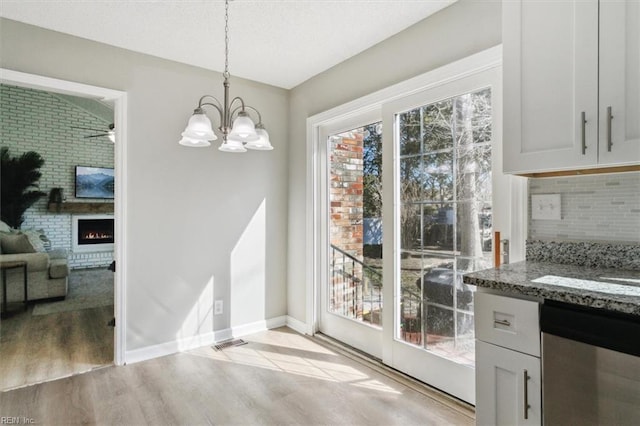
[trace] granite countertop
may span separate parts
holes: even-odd
[[[523,295],[626,313],[640,315],[640,271],[634,270],[599,268],[532,261],[529,260],[501,266],[497,269],[490,269],[466,274],[463,279],[464,283],[497,290],[509,295]]]

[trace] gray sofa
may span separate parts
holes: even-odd
[[[8,254],[0,254],[0,261],[4,262],[20,260],[27,262],[28,287],[28,301],[53,298],[63,298],[67,296],[69,270],[66,251],[62,250],[54,250],[50,252],[43,252]],[[7,270],[7,302],[23,301],[23,268]],[[2,291],[0,291],[0,303],[3,298]]]

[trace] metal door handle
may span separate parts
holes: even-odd
[[[586,114],[583,110],[583,112],[581,112],[581,137],[582,155],[585,155],[587,147],[586,146],[586,125],[587,121],[586,118]]]
[[[508,239],[504,239],[500,241],[503,245],[503,264],[509,264],[509,241]]]
[[[510,322],[507,320],[499,320],[497,319],[493,321],[495,322],[493,323],[509,327],[511,326]]]
[[[524,392],[524,419],[527,420],[528,418],[528,411],[530,407],[529,403],[528,402],[528,381],[530,378],[526,369],[523,371]]]
[[[607,149],[610,153],[611,152],[613,143],[612,142],[612,121],[613,117],[612,112],[612,107],[608,105],[607,110]]]

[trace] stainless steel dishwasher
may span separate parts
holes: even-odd
[[[640,317],[556,302],[546,301],[541,307],[540,318],[542,337],[543,417],[545,425],[640,425]]]

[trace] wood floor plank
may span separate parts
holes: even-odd
[[[399,381],[288,329],[284,328],[260,333],[245,338],[247,345],[216,351],[208,347],[120,367],[109,367],[63,379],[0,393],[0,411],[3,415],[32,417],[38,424],[161,425],[248,425],[259,424],[276,425],[472,425],[475,421],[468,411],[457,410],[455,404],[447,404],[404,385]]]
[[[97,367],[112,364],[113,356],[113,328],[107,326],[107,321],[113,317],[113,306],[42,315],[33,315],[33,305],[27,311],[16,311],[0,322],[0,390],[5,390],[88,371]]]

